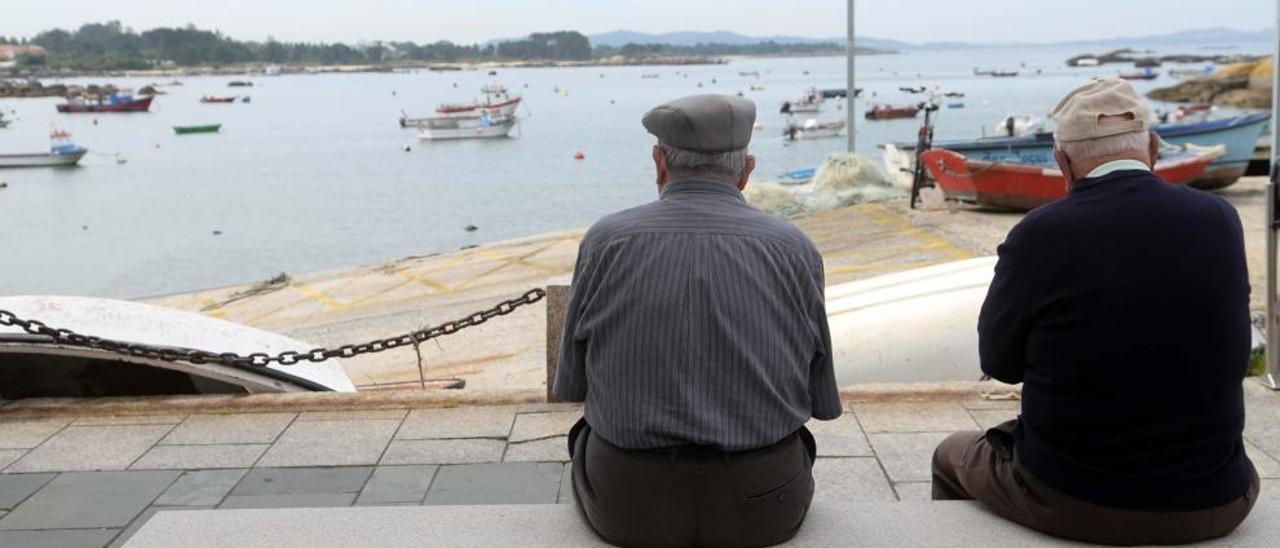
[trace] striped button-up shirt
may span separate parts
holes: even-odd
[[[687,445],[707,445],[731,452],[773,445],[801,427],[809,418],[834,419],[841,414],[825,308],[823,260],[811,241],[791,223],[751,208],[734,185],[713,180],[687,179],[667,183],[658,201],[604,217],[589,230],[580,247],[553,393],[565,401],[585,401],[585,418],[595,432],[612,444],[631,449],[648,449]]]

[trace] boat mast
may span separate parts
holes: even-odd
[[[1266,339],[1265,359],[1267,368],[1265,381],[1272,390],[1280,390],[1280,326],[1277,326],[1277,277],[1277,231],[1280,227],[1278,200],[1277,184],[1280,184],[1280,170],[1277,164],[1277,155],[1280,151],[1280,36],[1278,34],[1275,55],[1272,60],[1273,84],[1271,130],[1272,137],[1270,177],[1267,186],[1267,252]],[[1280,0],[1276,4],[1276,20],[1280,29]]]
[[[847,148],[849,153],[856,153],[856,147],[854,100],[856,95],[855,82],[855,15],[854,0],[848,0],[847,19],[847,50],[846,107]]]

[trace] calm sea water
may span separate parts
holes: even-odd
[[[743,93],[757,102],[764,127],[752,141],[762,179],[819,164],[826,155],[844,149],[845,138],[785,144],[779,105],[809,87],[844,87],[844,58],[739,59],[721,66],[499,69],[496,77],[484,71],[253,77],[253,88],[226,88],[232,77],[189,77],[157,98],[149,114],[56,114],[57,99],[0,100],[0,108],[18,121],[0,132],[0,153],[44,150],[50,126],[67,129],[91,152],[76,169],[0,170],[9,187],[0,191],[0,294],[64,294],[139,297],[258,281],[283,271],[295,274],[458,248],[462,246],[588,225],[602,214],[648,201],[655,196],[650,151],[653,140],[639,124],[640,116],[653,105],[690,93]],[[921,98],[898,91],[899,86],[922,85],[966,93],[965,108],[941,111],[937,138],[979,136],[1008,113],[1045,114],[1067,90],[1095,75],[1115,75],[1116,66],[1072,70],[1062,64],[1076,49],[1040,48],[919,53],[858,58],[859,86],[866,89],[854,106],[860,114],[872,101],[906,105]],[[401,109],[418,116],[429,113],[436,103],[468,101],[488,82],[501,82],[526,99],[516,138],[492,141],[419,142],[415,132],[397,126]],[[859,117],[858,148],[875,156],[875,144],[913,139],[919,120],[865,122]],[[172,125],[224,123],[220,134],[174,136]],[[972,76],[973,67],[1023,70],[1024,76],[1005,80]],[[67,81],[136,87],[155,81],[151,78],[92,78]],[[199,96],[249,94],[250,104],[199,104]],[[1240,44],[1238,52],[1267,52],[1267,44]],[[1172,82],[1166,78],[1135,84],[1142,90]],[[844,118],[830,103],[819,118]],[[1198,51],[1184,46],[1160,53]],[[738,75],[758,70],[760,78]]]

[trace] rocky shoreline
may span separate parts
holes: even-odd
[[[1147,94],[1150,98],[1161,101],[1184,103],[1202,103],[1246,109],[1264,109],[1271,108],[1273,63],[1270,57],[1258,61],[1225,66],[1210,76],[1188,80],[1172,86],[1153,90]]]

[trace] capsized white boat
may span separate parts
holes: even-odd
[[[833,345],[836,376],[839,386],[881,382],[975,381],[981,376],[976,327],[980,310],[993,276],[996,257],[982,257],[889,274],[828,287],[826,293],[826,304]]]
[[[238,367],[210,364],[194,364],[120,355],[94,349],[56,344],[46,337],[28,334],[14,326],[0,326],[0,398],[122,396],[189,394],[227,394],[326,391],[351,392],[357,390],[338,360],[258,367]],[[316,346],[285,336],[189,312],[134,302],[98,298],[59,296],[0,296],[0,308],[27,320],[38,320],[52,327],[69,329],[81,334],[150,345],[197,349],[217,353],[232,352],[244,355],[259,352],[274,354],[290,350],[304,352]]]

